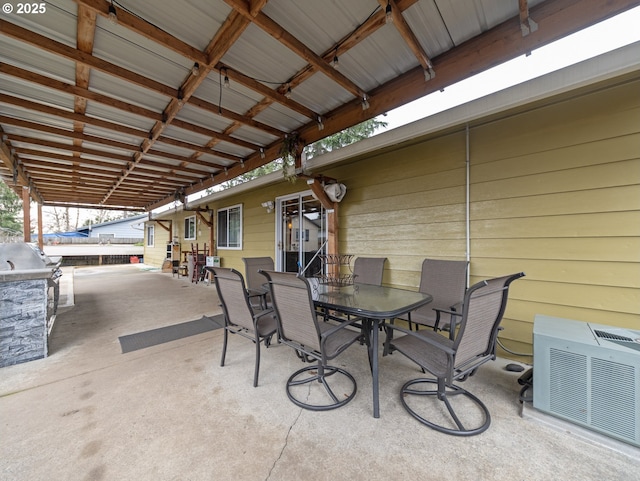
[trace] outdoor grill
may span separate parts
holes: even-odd
[[[60,267],[61,259],[48,257],[36,246],[25,243],[0,244],[0,367],[11,365],[45,357],[47,353],[47,340],[55,319],[59,297],[59,280],[62,274]]]

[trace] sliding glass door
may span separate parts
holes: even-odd
[[[309,277],[319,273],[322,265],[318,255],[326,252],[327,231],[326,226],[326,214],[321,204],[309,191],[277,199],[277,220],[278,224],[277,233],[277,270],[287,272],[304,272],[305,276]]]

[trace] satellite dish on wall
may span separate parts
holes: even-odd
[[[327,184],[324,188],[325,192],[331,201],[336,202],[340,202],[343,198],[346,193],[346,187],[344,184],[336,183]]]

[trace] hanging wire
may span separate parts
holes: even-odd
[[[219,75],[219,101],[218,108],[219,114],[222,114],[222,110],[221,106],[222,102],[222,92],[223,88],[222,87],[223,83],[222,74],[222,69],[218,69]]]

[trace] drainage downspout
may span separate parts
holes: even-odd
[[[465,161],[466,165],[465,200],[466,205],[465,206],[466,236],[466,258],[467,262],[470,262],[470,132],[469,125],[467,122],[466,127],[466,157]],[[467,271],[467,286],[469,286],[470,278],[470,268]]]

